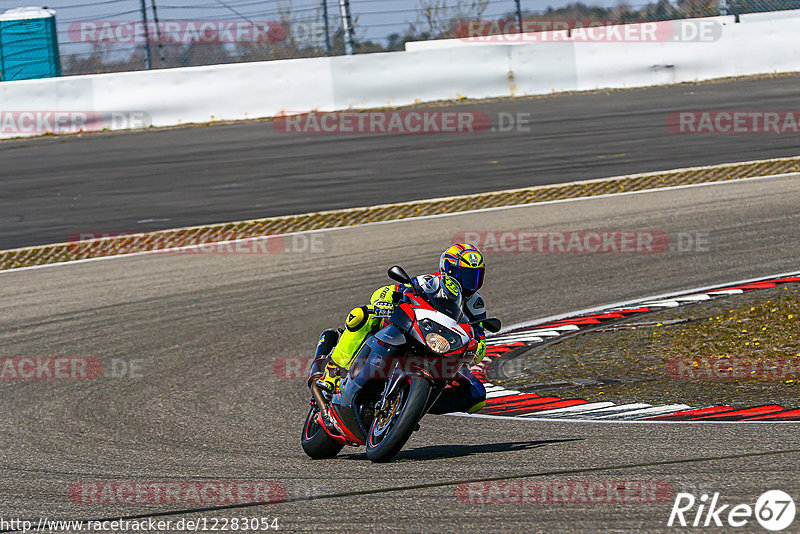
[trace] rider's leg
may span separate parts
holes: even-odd
[[[429,413],[436,414],[443,414],[457,412],[462,412],[473,413],[485,407],[486,392],[485,388],[481,382],[471,373],[467,371],[461,371],[454,378],[458,385],[454,386],[448,387],[430,409]]]
[[[334,391],[339,380],[341,369],[348,370],[358,350],[364,342],[373,328],[380,322],[381,318],[372,315],[366,306],[353,309],[349,314],[345,323],[346,328],[340,337],[338,342],[331,355],[332,362],[326,368],[324,377],[318,382],[319,386],[330,391]]]
[[[322,332],[320,337],[310,371],[308,381],[308,386],[320,379],[325,375],[325,370],[330,358],[331,353],[337,343],[340,336],[340,332],[333,329],[329,329]]]

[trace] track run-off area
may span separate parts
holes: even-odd
[[[93,357],[104,362],[106,374],[93,380],[3,380],[5,414],[0,429],[3,450],[0,513],[3,517],[80,519],[154,516],[165,518],[276,517],[285,531],[506,531],[581,532],[603,530],[637,532],[666,530],[675,492],[719,494],[725,503],[751,502],[768,489],[799,493],[800,437],[792,424],[613,424],[428,416],[392,464],[371,464],[360,450],[346,449],[332,461],[311,462],[299,447],[299,436],[309,397],[304,380],[275,372],[276,358],[309,358],[321,330],[339,325],[348,309],[362,303],[375,288],[387,282],[385,269],[397,263],[413,274],[435,270],[440,251],[463,232],[613,230],[661,232],[674,240],[702,237],[703,245],[648,253],[532,253],[518,250],[488,255],[487,283],[482,291],[491,313],[510,325],[613,303],[797,270],[800,180],[786,176],[575,200],[329,230],[313,234],[319,245],[271,254],[165,254],[132,256],[0,273],[0,343],[4,357]],[[76,488],[105,483],[188,483],[198,481],[271,483],[282,489],[281,503],[220,507],[218,502],[170,505],[136,502],[84,502]],[[600,499],[550,496],[542,500],[492,502],[479,488],[495,483],[537,489],[559,486],[608,488]],[[650,498],[613,492],[609,488],[657,488]]]

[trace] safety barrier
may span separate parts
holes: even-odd
[[[590,42],[558,41],[521,44],[488,44],[465,46],[444,42],[410,45],[410,51],[144,71],[7,82],[0,83],[0,113],[27,111],[89,111],[103,116],[102,128],[121,129],[262,118],[313,111],[378,108],[444,100],[530,95],[566,91],[646,86],[751,74],[800,71],[800,48],[794,46],[800,10],[786,12],[742,15],[738,24],[732,16],[696,20],[719,24],[705,38],[627,42]],[[39,133],[4,127],[0,121],[0,138]],[[137,113],[141,120],[111,120],[113,114],[122,115]],[[669,22],[685,26],[692,20]]]

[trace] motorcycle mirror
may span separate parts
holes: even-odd
[[[411,284],[412,282],[411,277],[399,266],[395,265],[388,269],[388,276],[392,279],[403,284]]]
[[[501,328],[501,321],[496,318],[489,318],[485,319],[472,321],[468,324],[474,325],[475,324],[479,324],[486,330],[494,333],[498,332]]]

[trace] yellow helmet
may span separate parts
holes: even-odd
[[[470,295],[480,288],[483,284],[485,272],[485,264],[483,256],[479,249],[473,245],[465,243],[452,244],[441,256],[440,261],[440,271],[453,277],[458,280],[465,292]]]

